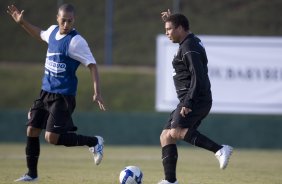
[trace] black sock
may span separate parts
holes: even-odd
[[[164,169],[165,179],[170,182],[172,183],[176,181],[176,167],[178,156],[178,154],[176,144],[171,144],[164,146],[162,149],[162,161]]]
[[[220,145],[219,145],[207,137],[203,135],[199,132],[196,130],[189,129],[185,136],[184,137],[184,141],[185,141],[198,147],[200,147],[206,149],[215,153],[220,149],[223,147]]]
[[[63,145],[68,147],[77,146],[82,146],[86,145],[90,147],[95,146],[98,142],[97,138],[96,137],[92,137],[80,135],[73,133],[65,133],[67,134],[62,134],[60,135],[58,140],[57,145]]]
[[[38,162],[40,151],[40,146],[39,137],[27,137],[26,154],[26,158],[28,170],[28,173],[27,173],[30,177],[35,178],[38,176],[37,169]]]

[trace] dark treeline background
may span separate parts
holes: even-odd
[[[0,22],[1,27],[0,32],[1,37],[0,42],[0,62],[6,61],[31,62],[44,62],[44,57],[46,50],[46,44],[38,44],[36,40],[29,37],[11,18],[6,12],[6,7],[12,3],[16,4],[21,10],[25,9],[25,19],[45,30],[50,24],[56,24],[57,6],[62,3],[72,3],[76,8],[76,27],[80,34],[85,37],[99,64],[104,64],[105,30],[105,20],[106,0],[50,0],[46,1],[30,0],[26,1],[20,0],[0,0],[1,13]],[[189,18],[192,31],[197,34],[218,35],[244,35],[255,36],[259,35],[272,36],[280,36],[282,32],[282,18],[281,14],[282,2],[281,0],[207,0],[179,0],[179,11],[184,14]],[[144,0],[140,1],[118,0],[113,0],[113,65],[129,65],[138,66],[142,65],[151,66],[155,66],[155,43],[156,35],[164,32],[163,26],[160,16],[160,12],[168,8],[173,9],[173,0]]]

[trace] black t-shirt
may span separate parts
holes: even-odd
[[[178,98],[183,105],[184,106],[192,109],[194,104],[203,101],[212,101],[212,97],[210,87],[211,89],[210,81],[208,75],[208,69],[207,65],[208,61],[205,50],[202,44],[200,39],[191,33],[187,35],[187,36],[180,44],[179,49],[177,53],[172,62],[174,70],[173,78]]]

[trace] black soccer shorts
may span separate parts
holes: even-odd
[[[171,113],[166,124],[165,125],[163,129],[180,128],[184,128],[197,129],[201,123],[204,118],[209,114],[212,104],[212,102],[203,102],[195,104],[194,103],[193,109],[192,111],[188,113],[184,118],[180,113],[182,106],[181,104],[178,104],[176,109],[173,111]]]
[[[58,94],[51,93],[41,90],[39,99],[35,100],[30,110],[30,118],[28,121],[27,125],[30,126],[41,129],[45,129],[50,132],[60,134],[66,133],[70,131],[77,131],[77,127],[74,124],[71,116],[75,108],[76,103],[75,100],[75,96]]]

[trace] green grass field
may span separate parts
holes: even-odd
[[[147,147],[135,146],[129,147],[105,146],[105,152],[104,159],[100,166],[95,166],[93,162],[91,154],[88,152],[87,147],[78,147],[74,148],[58,147],[44,144],[41,148],[41,155],[39,163],[39,172],[40,178],[39,183],[44,184],[117,184],[119,173],[126,165],[137,165],[142,169],[144,176],[143,184],[154,184],[163,178],[159,147]],[[223,171],[218,168],[218,163],[212,153],[192,147],[182,147],[179,148],[179,160],[177,168],[178,172],[178,179],[181,184],[282,184],[282,179],[281,175],[282,167],[282,150],[245,150],[235,149],[228,168]],[[24,150],[25,144],[2,144],[0,146],[0,171],[1,175],[0,184],[5,184],[14,183],[13,180],[26,172]]]

